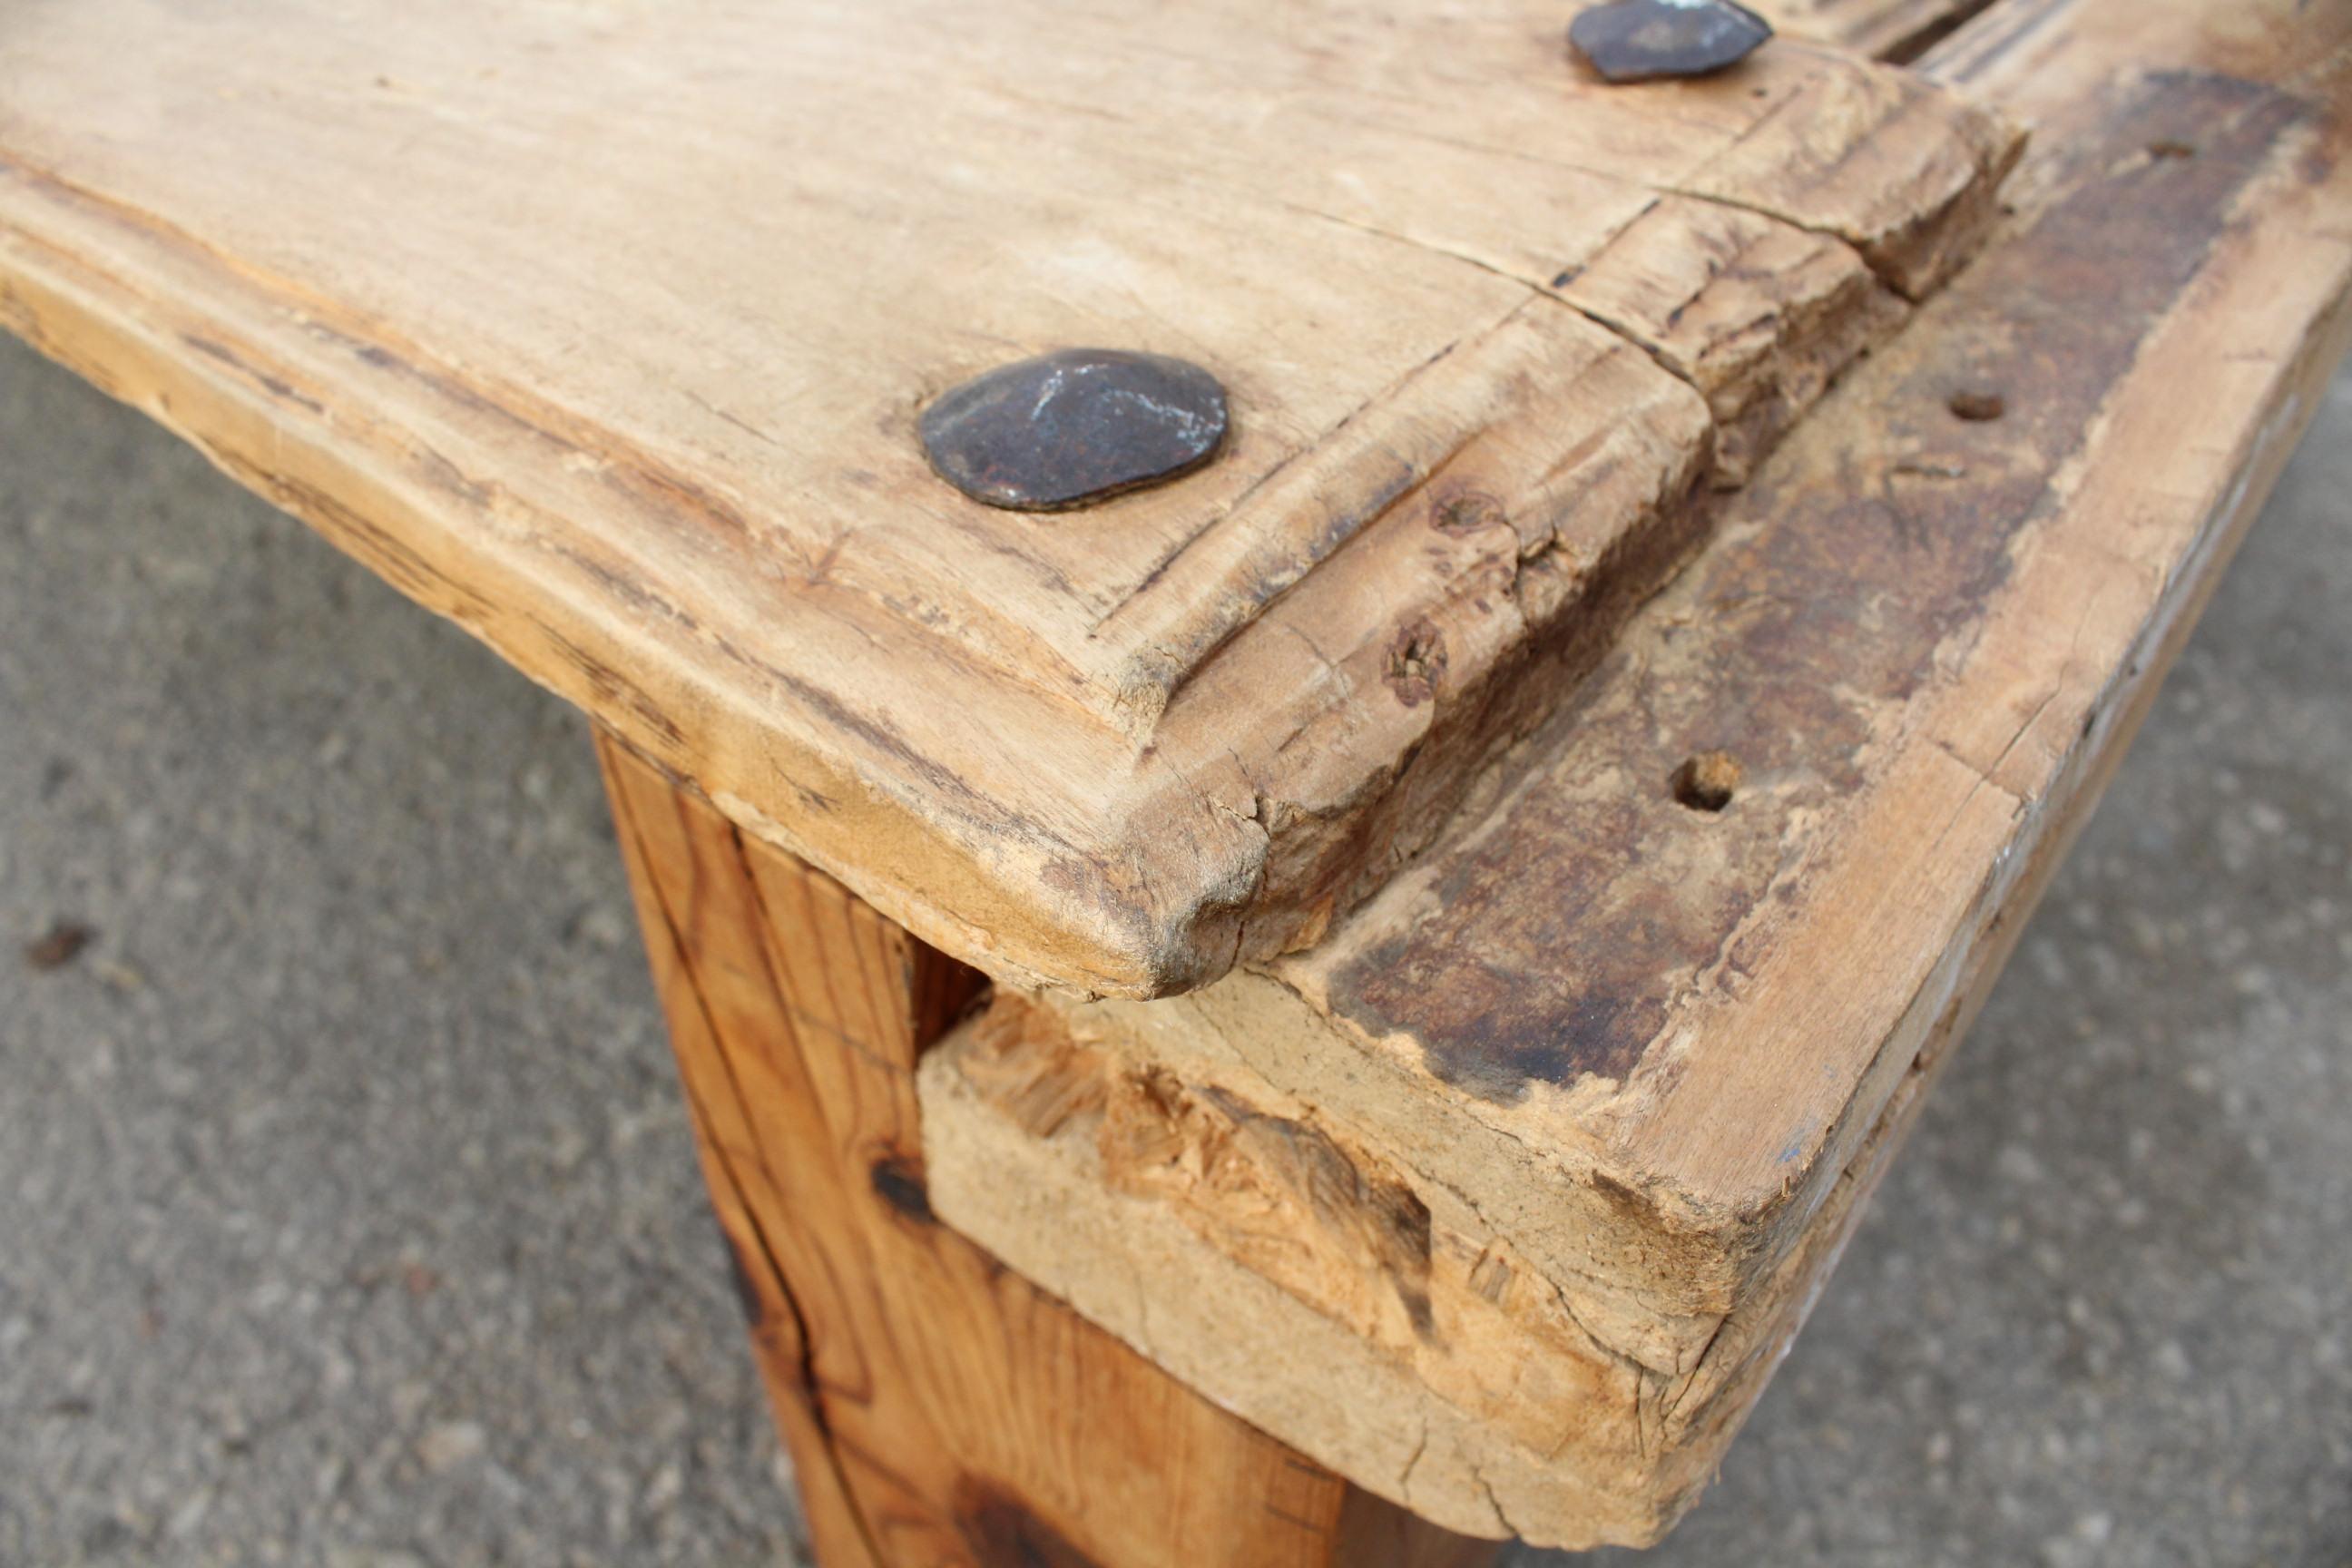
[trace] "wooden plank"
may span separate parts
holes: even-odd
[[[738,1261],[759,1360],[800,1479],[813,1542],[824,1568],[925,1568],[1030,1563],[1078,1568],[1475,1568],[1488,1550],[1412,1521],[1188,1392],[1146,1361],[937,1224],[928,1206],[913,1075],[918,1056],[978,989],[978,975],[916,942],[823,874],[741,835],[715,810],[608,736],[597,745],[715,1205]]]
[[[926,1064],[922,1083],[936,1203],[945,1218],[1195,1384],[1349,1478],[1455,1528],[1565,1545],[1653,1540],[1692,1501],[1820,1288],[1859,1205],[2112,767],[2352,335],[2352,14],[2180,0],[2031,0],[1989,12],[1925,61],[2032,123],[2035,150],[2012,184],[2017,208],[1982,258],[1843,382],[1720,510],[1709,543],[1532,742],[1486,776],[1454,833],[1309,951],[1152,1005],[1009,996]]]
[[[1531,725],[1555,678],[1582,669],[1695,539],[1694,484],[1736,478],[1841,363],[1945,276],[1982,232],[2015,136],[1959,95],[1820,46],[1787,38],[1718,79],[1610,89],[1572,70],[1549,0],[1318,4],[898,0],[618,7],[430,0],[363,17],[310,0],[257,0],[218,16],[147,0],[79,0],[0,15],[0,320],[202,446],[219,463],[702,787],[739,825],[833,871],[921,937],[999,973],[1129,995],[1177,989],[1293,944],[1370,890],[1496,749]],[[1186,482],[1054,519],[992,511],[934,479],[913,436],[919,408],[958,379],[1024,353],[1080,342],[1184,354],[1228,384],[1236,426],[1224,456]]]

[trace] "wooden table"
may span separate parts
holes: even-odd
[[[2351,5],[2274,0],[1783,0],[1780,37],[1718,77],[1610,88],[1570,60],[1553,4],[971,3],[414,5],[379,22],[316,0],[259,0],[219,16],[137,0],[79,0],[0,16],[0,318],[590,711],[715,1202],[826,1566],[1469,1563],[1503,1536],[1563,1545],[1654,1540],[1712,1472],[2290,448],[2352,328],[2352,177],[2345,163]],[[948,388],[1021,356],[1078,344],[1183,357],[1223,383],[1233,427],[1197,472],[1068,512],[1004,511],[960,494],[926,463],[921,420]]]

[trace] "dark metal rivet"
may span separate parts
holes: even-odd
[[[1197,365],[1173,357],[1115,350],[1069,348],[1000,367],[949,390],[923,412],[919,435],[932,468],[964,494],[988,505],[1019,510],[1061,510],[1179,477],[1210,459],[1229,427],[1226,396],[1217,378]]]
[[[1774,35],[1769,21],[1731,0],[1612,0],[1580,13],[1569,28],[1570,44],[1607,80],[1619,83],[1707,75],[1737,64]]]

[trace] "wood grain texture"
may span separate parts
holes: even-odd
[[[626,5],[428,0],[379,15],[305,0],[254,0],[222,16],[154,0],[79,0],[0,10],[0,321],[199,444],[215,460],[700,786],[739,825],[831,870],[923,938],[1001,974],[1126,995],[1177,990],[1307,939],[1424,841],[1486,753],[1521,733],[1696,540],[1695,488],[1736,478],[1836,370],[1980,238],[2014,134],[1959,95],[1816,44],[1788,38],[1714,80],[1608,89],[1575,71],[1547,0],[1423,5],[887,0]],[[1073,343],[1175,353],[1223,378],[1236,418],[1228,451],[1186,482],[1050,520],[992,511],[935,480],[913,435],[919,408],[976,370]]]
[[[1486,1551],[1412,1521],[1217,1409],[936,1222],[929,1208],[913,1077],[918,1056],[979,989],[975,973],[920,945],[824,875],[754,841],[620,742],[601,734],[597,745],[715,1205],[738,1261],[760,1363],[799,1475],[813,1542],[825,1568],[1474,1568]]]
[[[1454,832],[1311,949],[1151,1005],[1010,995],[928,1063],[922,1079],[938,1205],[945,1217],[1186,1378],[1346,1475],[1457,1528],[1570,1545],[1654,1538],[1696,1494],[1804,1314],[1868,1190],[2109,772],[2352,335],[2352,12],[2179,0],[2032,0],[1992,9],[1925,59],[2033,126],[2010,215],[1981,258],[1836,387],[1703,529],[1710,541],[1538,735],[1479,780]]]
[[[1763,13],[1782,33],[1843,47],[1874,58],[1911,61],[1987,7],[1992,0],[1759,0],[1750,7]]]

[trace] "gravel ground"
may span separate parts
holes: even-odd
[[[9,343],[0,354],[0,1564],[790,1564],[802,1549],[660,1035],[582,722],[463,636],[414,608],[145,423]],[[2341,384],[1818,1310],[1706,1503],[1649,1564],[2352,1565],[2352,380]]]

